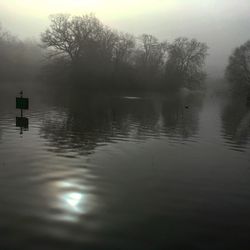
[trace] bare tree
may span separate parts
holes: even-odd
[[[91,15],[84,15],[80,17],[79,16],[71,18],[70,15],[60,14],[50,16],[51,23],[49,28],[41,35],[41,39],[45,47],[52,49],[51,57],[59,56],[58,55],[67,57],[73,62],[78,60],[80,56],[84,54],[88,48],[99,41],[103,30],[103,26],[99,20],[95,16]]]
[[[100,44],[99,49],[100,54],[103,59],[108,62],[112,62],[114,60],[115,54],[115,47],[119,40],[119,36],[116,33],[116,32],[107,27],[104,27],[101,33],[101,37],[99,39]]]
[[[226,75],[227,79],[231,82],[231,86],[235,92],[241,92],[246,90],[250,91],[250,41],[248,41],[242,45],[234,50],[232,54],[229,58],[229,62],[227,67],[226,70]]]
[[[56,58],[61,65],[70,62],[71,67],[67,67],[72,77],[80,82],[91,82],[90,79],[94,79],[93,82],[111,82],[112,80],[125,83],[131,85],[136,82],[142,88],[160,88],[165,71],[168,78],[174,77],[179,79],[188,87],[194,87],[194,84],[200,83],[204,75],[202,68],[206,56],[207,48],[206,44],[201,43],[194,39],[190,41],[186,38],[178,38],[172,45],[165,42],[161,42],[155,37],[145,33],[136,40],[135,37],[129,34],[117,32],[104,25],[93,15],[87,15],[71,17],[70,15],[58,14],[50,16],[51,22],[50,27],[41,35],[42,41],[45,47],[50,49],[50,58]]]
[[[198,87],[198,86],[204,78],[205,74],[202,69],[204,64],[207,53],[208,47],[205,43],[200,42],[195,39],[190,40],[187,38],[177,38],[173,43],[168,45],[167,49],[168,53],[168,59],[166,63],[166,77],[170,80],[175,80],[179,82],[177,84],[185,86],[191,88]]]
[[[121,33],[117,35],[117,42],[115,43],[114,54],[114,58],[116,65],[123,63],[128,63],[130,58],[131,53],[132,53],[134,48],[135,48],[135,37],[127,33]]]
[[[140,50],[138,53],[140,56],[139,60],[140,60],[143,67],[146,71],[150,71],[151,73],[155,73],[160,69],[164,62],[164,59],[167,48],[167,43],[165,42],[159,42],[157,38],[151,35],[147,34],[143,34],[139,39],[141,43],[141,45],[139,49]]]

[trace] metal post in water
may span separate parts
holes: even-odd
[[[29,109],[29,99],[23,97],[23,91],[20,91],[20,96],[18,97],[16,97],[16,108],[19,109],[20,109],[21,115],[20,117],[16,117],[16,127],[20,127],[21,129],[20,133],[22,134],[23,130],[23,128],[28,128],[28,118],[24,117],[23,114],[25,109]]]
[[[23,96],[23,91],[21,89],[20,93],[20,97],[22,100]],[[23,117],[23,109],[21,107],[21,117]]]

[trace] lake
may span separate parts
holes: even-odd
[[[250,110],[242,100],[195,94],[163,95],[155,94],[83,94],[72,98],[61,95],[56,98],[38,97],[29,92],[30,110],[23,112],[29,120],[29,129],[16,127],[16,119],[20,112],[15,109],[15,93],[4,95],[0,102],[0,193],[1,197],[0,210],[0,221],[1,249],[73,249],[103,249],[107,250],[120,249],[193,249],[247,249],[250,245],[249,235],[250,231]]]

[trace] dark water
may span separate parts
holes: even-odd
[[[15,126],[15,118],[18,113],[15,109],[13,96],[0,101],[0,197],[0,249],[130,249],[249,249],[250,243],[250,110],[245,107],[244,102],[237,100],[223,100],[213,97],[204,97],[199,95],[173,96],[148,95],[144,96],[132,95],[88,95],[71,98],[60,97],[53,101],[31,97],[30,110],[24,114],[29,118],[29,129],[20,134],[20,129]]]

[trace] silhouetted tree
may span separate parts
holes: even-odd
[[[115,65],[121,64],[128,60],[131,48],[134,47],[134,41],[133,37],[127,34],[119,34],[101,23],[94,15],[87,15],[71,17],[68,15],[59,14],[50,16],[51,22],[51,26],[40,36],[45,47],[51,49],[49,56],[52,58],[60,58],[71,63],[73,76],[72,76],[79,80],[83,79],[89,85],[92,80],[92,85],[94,80],[99,83],[103,82],[111,76],[114,70]]]
[[[162,69],[164,64],[164,60],[166,55],[166,50],[167,46],[166,42],[161,42],[155,37],[151,35],[147,34],[142,34],[137,40],[137,45],[134,50],[132,54],[133,61],[132,62],[135,68],[136,72],[136,77],[140,88],[155,89],[159,88],[160,82],[160,78],[162,73]]]
[[[182,87],[186,87],[191,89],[198,88],[203,80],[205,76],[205,74],[202,68],[204,64],[207,53],[208,47],[205,43],[198,42],[196,39],[189,40],[188,38],[177,38],[173,43],[168,45],[167,49],[168,55],[168,59],[166,63],[166,78],[168,82],[176,85],[176,88]]]
[[[229,81],[231,84],[232,89],[234,93],[243,93],[247,91],[250,91],[250,41],[248,41],[242,45],[234,50],[232,54],[229,58],[229,62],[227,67],[226,70],[226,77]]]
[[[98,19],[91,15],[90,16],[86,15],[81,17],[75,17],[71,18],[70,15],[60,14],[55,15],[51,15],[50,18],[51,23],[49,28],[45,32],[41,34],[41,39],[45,47],[51,48],[51,57],[59,56],[65,56],[69,58],[72,62],[77,60],[80,55],[84,53],[88,44],[92,40],[96,40],[99,34],[102,27]]]
[[[50,55],[51,57],[62,56],[67,57],[71,62],[75,63],[81,58],[89,58],[89,54],[95,54],[95,57],[97,52],[104,58],[108,58],[110,61],[113,56],[113,51],[114,45],[118,39],[117,35],[113,32],[107,27],[102,24],[93,14],[89,15],[77,16],[71,17],[70,15],[60,14],[55,15],[51,15],[50,18],[51,23],[49,28],[41,35],[41,39],[45,47],[51,48]]]
[[[147,34],[143,34],[140,38],[141,46],[139,47],[140,53],[137,54],[139,54],[139,58],[137,59],[143,68],[148,71],[148,69],[151,73],[153,72],[157,72],[163,64],[164,62],[164,58],[166,51],[167,47],[167,43],[165,42],[159,42],[157,38],[151,35]]]
[[[117,36],[117,40],[115,44],[114,53],[114,57],[116,65],[116,66],[122,64],[127,64],[131,63],[131,55],[136,44],[134,36],[131,35],[127,33],[119,33]]]
[[[147,34],[143,34],[137,39],[133,36],[129,34],[117,32],[104,25],[94,15],[73,16],[60,14],[50,16],[51,23],[50,27],[40,36],[45,48],[49,48],[49,57],[54,59],[53,68],[58,69],[65,65],[66,70],[63,72],[69,72],[70,78],[74,80],[74,84],[78,83],[88,88],[147,89],[158,89],[162,88],[162,81],[165,73],[168,84],[174,82],[176,89],[185,86],[189,88],[197,88],[204,77],[204,73],[202,70],[207,50],[206,44],[198,42],[194,39],[190,41],[186,38],[177,38],[173,44],[167,44],[167,42],[161,42],[154,36]],[[59,63],[60,67],[54,67]]]

